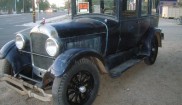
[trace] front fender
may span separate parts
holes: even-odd
[[[96,52],[95,50],[87,49],[79,48],[81,49],[71,49],[66,51],[58,56],[52,66],[51,71],[51,72],[55,77],[59,77],[63,75],[67,70],[68,72],[69,67],[73,64],[74,64],[74,62],[84,57],[90,57],[88,56],[96,57],[102,61],[103,63],[104,61],[101,55]]]
[[[10,41],[3,46],[0,51],[0,59],[4,59],[6,56],[10,51],[14,46],[15,48],[15,42],[16,41],[12,40]]]
[[[11,64],[13,71],[14,75],[18,74],[23,68],[24,67],[28,65],[31,65],[31,58],[30,54],[21,52],[18,50],[15,44],[15,41],[11,41],[9,42],[3,46],[1,50],[0,51],[0,59],[4,59],[9,60],[7,61]]]

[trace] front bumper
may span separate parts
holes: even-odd
[[[39,88],[36,86],[28,83],[20,79],[15,78],[9,75],[2,75],[4,76],[0,78],[0,81],[6,81],[7,86],[12,89],[16,91],[22,95],[28,95],[29,97],[33,97],[42,101],[51,101],[52,99],[52,94],[49,94],[45,93],[45,91],[43,89]],[[36,91],[36,93],[35,93],[31,91]],[[27,89],[26,87],[30,88],[31,89]]]

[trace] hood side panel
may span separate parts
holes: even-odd
[[[57,31],[60,38],[64,38],[78,36],[86,35],[91,34],[106,33],[106,28],[104,24],[96,20],[87,18],[82,18],[78,19],[70,20],[58,23],[52,24],[51,24]]]

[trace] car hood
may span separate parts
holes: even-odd
[[[105,33],[107,32],[107,28],[105,27],[107,27],[105,23],[95,19],[87,18],[79,18],[81,19],[76,19],[64,21],[57,23],[52,23],[51,26],[53,26],[57,31],[60,38],[64,38],[78,36],[88,35],[92,34]]]

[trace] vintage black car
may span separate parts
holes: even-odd
[[[54,105],[90,105],[96,97],[98,92],[100,81],[100,74],[108,74],[112,77],[118,77],[126,70],[139,62],[144,60],[147,65],[151,65],[155,62],[158,52],[158,47],[162,46],[161,40],[164,36],[160,29],[158,29],[159,16],[158,9],[159,0],[71,0],[72,14],[72,19],[54,23],[42,23],[34,27],[29,34],[17,34],[15,40],[13,40],[4,45],[0,52],[0,59],[3,59],[3,69],[0,71],[4,74],[2,80],[6,81],[8,85],[22,94],[27,94],[31,97],[37,98],[43,101],[50,101],[52,98]],[[45,91],[52,89],[52,94],[45,93]],[[38,90],[42,95],[36,93],[32,90]]]

